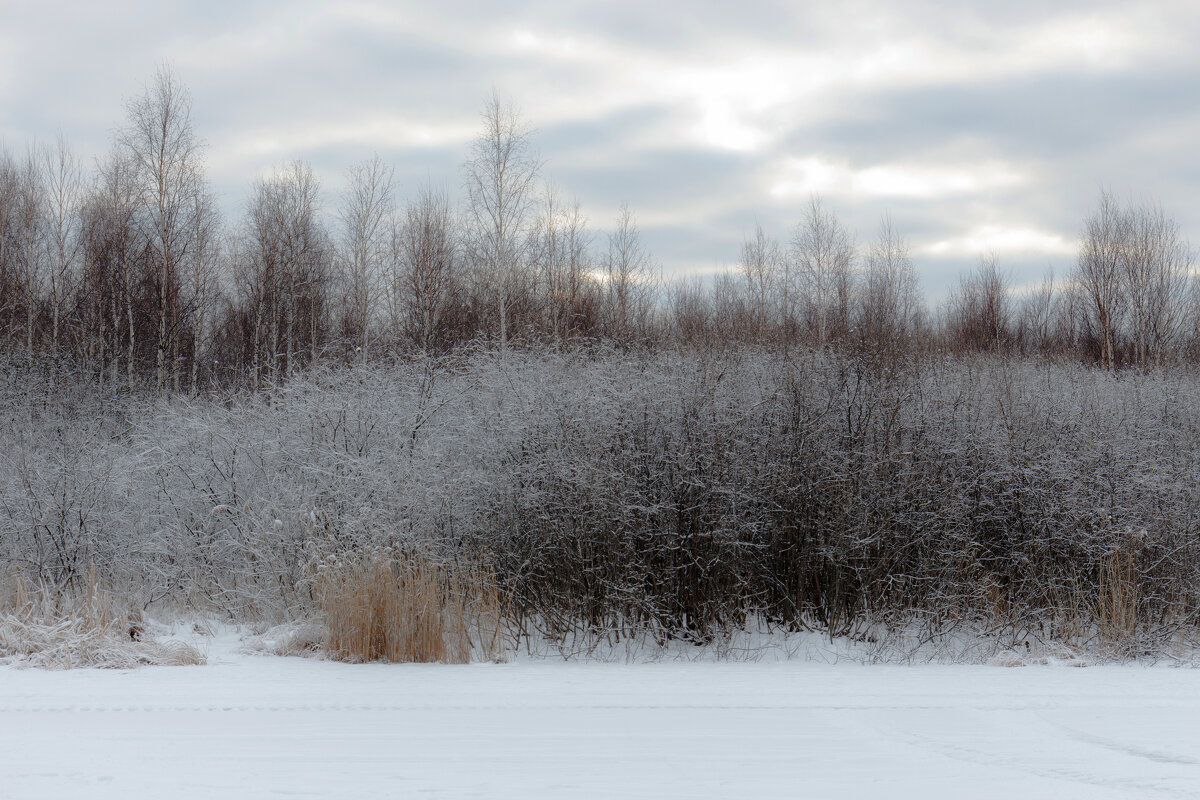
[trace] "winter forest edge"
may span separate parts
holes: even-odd
[[[876,644],[884,658],[968,633],[998,648],[1061,645],[1101,658],[1180,657],[1195,652],[1200,596],[1200,304],[1192,252],[1168,212],[1152,203],[1127,203],[1105,191],[1085,218],[1075,271],[1017,293],[995,259],[984,259],[937,310],[926,309],[903,235],[885,218],[873,240],[861,246],[820,198],[811,198],[783,242],[759,228],[747,235],[738,267],[709,281],[667,280],[642,242],[634,212],[623,206],[607,235],[592,230],[577,204],[542,183],[535,135],[497,94],[487,101],[456,192],[420,186],[403,202],[381,158],[353,165],[331,211],[311,168],[297,160],[251,185],[243,219],[222,221],[204,175],[204,144],[191,125],[189,93],[166,66],[128,104],[108,155],[87,171],[65,141],[0,155],[0,516],[0,655],[56,661],[66,628],[97,663],[172,659],[141,641],[142,617],[200,614],[239,623],[294,623],[287,651],[317,650],[345,660],[452,661],[499,659],[534,642],[569,656],[632,640],[640,647],[708,646],[740,630],[809,631]]]

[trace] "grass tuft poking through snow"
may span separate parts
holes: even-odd
[[[95,571],[91,570],[83,587],[76,595],[44,586],[33,587],[19,575],[13,579],[6,600],[0,600],[0,663],[9,662],[20,665],[54,669],[89,667],[124,669],[147,665],[196,665],[205,663],[205,656],[193,646],[179,641],[159,642],[146,637],[140,613],[135,610],[121,610],[108,593],[98,588]]]

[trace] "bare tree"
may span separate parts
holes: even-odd
[[[402,222],[396,227],[393,237],[394,262],[391,290],[394,326],[412,343],[424,351],[430,351],[439,343],[448,309],[454,293],[459,254],[452,211],[447,195],[424,186],[405,209]]]
[[[221,220],[213,195],[206,189],[193,195],[194,206],[190,215],[192,245],[188,254],[187,282],[184,287],[186,306],[191,322],[190,363],[189,388],[195,392],[199,387],[201,363],[209,361],[205,347],[212,341],[215,310],[220,300],[222,276],[226,265]]]
[[[158,69],[149,87],[126,104],[127,125],[117,132],[117,142],[137,169],[140,213],[157,268],[156,349],[155,353],[156,383],[161,392],[171,385],[178,387],[179,375],[176,365],[181,329],[186,322],[181,313],[181,270],[195,244],[197,195],[204,192],[202,144],[192,129],[190,95],[169,67],[164,65]]]
[[[348,187],[342,196],[339,215],[342,224],[343,278],[345,282],[344,319],[343,328],[362,358],[368,355],[370,331],[383,290],[382,273],[387,257],[395,212],[393,196],[393,169],[376,156],[372,159],[353,165],[347,172]]]
[[[958,348],[985,351],[1006,349],[1011,343],[1011,302],[1008,278],[1000,271],[994,255],[980,260],[975,272],[961,277],[959,286],[951,295],[948,301],[945,321],[951,344]]]
[[[895,345],[908,337],[915,330],[921,311],[920,300],[915,270],[908,252],[908,245],[895,229],[890,218],[885,216],[881,222],[878,234],[868,251],[866,259],[866,272],[858,323],[861,338],[875,346]]]
[[[61,134],[54,146],[43,149],[42,154],[45,181],[48,217],[47,224],[47,238],[50,251],[49,282],[51,313],[50,349],[53,354],[59,355],[62,321],[69,289],[76,273],[81,241],[79,233],[80,212],[83,190],[83,172],[80,162]]]
[[[810,332],[816,345],[825,346],[835,333],[841,334],[847,330],[851,297],[853,291],[854,243],[852,238],[833,213],[825,207],[821,199],[815,196],[810,199],[803,219],[797,226],[792,237],[790,257],[794,265],[795,276],[803,293]]]
[[[1126,211],[1125,238],[1122,260],[1128,311],[1129,335],[1132,341],[1132,361],[1142,367],[1159,365],[1168,351],[1177,343],[1182,331],[1189,278],[1193,263],[1193,253],[1181,237],[1175,220],[1167,216],[1159,204],[1146,204]]]
[[[667,300],[672,329],[680,342],[695,346],[708,343],[712,335],[713,321],[714,314],[712,292],[699,275],[676,281],[669,287]]]
[[[747,334],[754,335],[755,331],[753,321],[755,316],[749,305],[742,277],[732,270],[725,269],[713,276],[711,289],[712,299],[712,323],[715,335],[720,342],[732,343],[744,340]]]
[[[36,148],[31,146],[19,168],[15,220],[15,242],[16,282],[19,292],[18,306],[24,317],[24,347],[27,358],[33,356],[35,341],[38,337],[38,324],[49,251],[47,245],[48,229],[48,200],[44,178]]]
[[[136,228],[138,191],[136,167],[122,150],[115,148],[100,165],[83,211],[83,301],[88,329],[89,352],[101,365],[108,364],[108,379],[115,382],[120,374],[123,356],[126,384],[132,388],[136,381],[138,358],[139,330],[143,325],[138,301],[139,285],[142,281],[144,243]]]
[[[1054,274],[1052,268],[1046,274],[1040,283],[1026,294],[1021,303],[1017,336],[1023,352],[1031,351],[1043,354],[1050,352],[1056,339],[1055,316],[1060,306],[1059,302],[1060,296],[1056,289]]]
[[[291,374],[300,363],[315,361],[328,333],[328,298],[333,246],[319,216],[319,184],[308,164],[296,162],[255,185],[249,208],[246,232],[242,239],[238,261],[238,288],[246,329],[246,358],[254,386],[264,379],[274,381]]]
[[[18,202],[21,192],[19,169],[6,148],[0,151],[0,334],[6,347],[10,347],[17,327],[18,303],[20,284],[16,255],[18,238]]]
[[[538,293],[546,311],[545,326],[553,339],[560,341],[588,330],[595,323],[595,282],[590,274],[591,266],[589,254],[591,235],[577,199],[565,205],[552,187],[547,187],[530,235],[530,260],[535,272]]]
[[[782,282],[781,269],[782,258],[779,244],[765,233],[761,225],[756,225],[754,235],[742,243],[740,269],[744,279],[750,314],[749,320],[752,327],[752,335],[761,338],[765,335],[771,320],[770,304]]]
[[[1087,302],[1084,321],[1098,342],[1101,365],[1112,369],[1116,363],[1117,334],[1125,311],[1122,287],[1122,254],[1125,222],[1117,201],[1109,192],[1103,191],[1097,208],[1085,222],[1083,240],[1077,263],[1076,280]]]
[[[465,167],[469,214],[472,222],[472,242],[479,284],[495,303],[501,346],[506,346],[509,333],[510,306],[522,288],[525,264],[525,227],[533,194],[533,186],[542,164],[532,150],[531,134],[514,107],[501,101],[498,93],[493,92],[482,112],[483,131],[472,145],[470,158]]]
[[[1122,357],[1141,367],[1159,364],[1182,334],[1193,253],[1180,234],[1178,225],[1158,204],[1122,205],[1108,192],[1102,192],[1097,209],[1086,221],[1075,279],[1086,299],[1084,325],[1097,344],[1102,365],[1113,369]]]
[[[608,236],[608,246],[604,264],[604,270],[610,335],[618,341],[627,342],[636,331],[643,330],[648,321],[651,303],[659,274],[650,255],[643,247],[635,215],[626,204],[621,204],[615,228]]]

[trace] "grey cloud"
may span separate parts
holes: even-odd
[[[736,260],[743,235],[757,222],[786,240],[806,198],[772,196],[770,184],[789,157],[824,159],[852,170],[875,166],[1005,164],[1023,180],[922,198],[844,193],[827,199],[860,240],[869,240],[886,212],[919,251],[938,241],[961,239],[986,226],[1009,226],[1072,239],[1102,184],[1124,194],[1158,197],[1199,241],[1200,221],[1190,209],[1200,176],[1193,143],[1200,134],[1200,67],[1185,45],[1197,31],[1197,13],[1185,2],[1056,4],[1051,17],[1042,3],[851,2],[835,4],[692,2],[586,5],[545,1],[501,4],[454,0],[435,12],[420,4],[388,3],[342,6],[313,2],[170,4],[139,0],[54,9],[19,0],[7,8],[0,57],[0,133],[10,148],[63,131],[87,153],[103,152],[125,97],[136,93],[160,60],[174,61],[193,94],[196,129],[210,142],[213,178],[230,216],[239,216],[251,179],[283,161],[301,157],[313,162],[333,202],[346,165],[377,153],[394,163],[402,196],[426,180],[457,195],[462,163],[482,99],[495,86],[525,108],[549,176],[566,196],[578,195],[595,226],[609,225],[619,203],[626,200],[642,220],[647,243],[668,268],[718,267]],[[1134,59],[1107,64],[1059,57],[1045,43],[1024,61],[1025,49],[1047,31],[1068,36],[1108,20],[1135,40]],[[941,295],[979,256],[948,251],[916,255],[926,288]],[[946,74],[914,64],[900,81],[886,68],[855,79],[869,59],[893,46],[947,61]],[[722,148],[693,130],[715,107],[717,123],[743,124],[760,135],[744,153]],[[1049,263],[1067,270],[1069,256],[1016,250],[997,254],[1018,283],[1038,278]],[[766,86],[720,86],[711,98],[703,81],[758,59],[746,76]],[[823,90],[804,89],[806,58],[829,72]],[[521,31],[545,38],[545,49],[515,46]]]

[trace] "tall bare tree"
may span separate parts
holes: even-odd
[[[770,305],[781,286],[782,257],[779,244],[765,233],[761,225],[756,225],[754,235],[743,242],[739,267],[744,279],[749,313],[749,322],[753,329],[752,334],[761,338],[766,334],[772,315]]]
[[[459,254],[450,202],[444,193],[425,187],[405,209],[402,222],[397,226],[393,238],[395,268],[391,283],[393,327],[410,342],[426,352],[444,342],[443,330],[447,312],[456,288]]]
[[[47,243],[50,250],[49,263],[49,301],[51,305],[51,322],[50,349],[53,354],[59,355],[62,322],[70,286],[77,270],[81,244],[80,229],[80,214],[84,188],[82,165],[61,133],[54,146],[43,149],[41,154],[45,176],[47,203]]]
[[[33,357],[35,340],[39,339],[39,318],[50,250],[47,245],[48,233],[48,200],[43,171],[36,146],[30,146],[19,168],[16,201],[15,226],[15,241],[16,283],[19,295],[17,303],[24,319],[24,348],[27,357]]]
[[[82,229],[83,247],[83,305],[88,343],[86,353],[98,361],[102,377],[114,382],[119,379],[123,359],[125,381],[131,388],[137,383],[139,331],[144,324],[138,297],[143,275],[145,244],[138,232],[136,222],[139,192],[135,166],[121,148],[115,149],[101,162],[84,206]]]
[[[193,196],[194,206],[190,215],[192,230],[192,241],[187,261],[186,282],[183,287],[187,312],[191,321],[189,349],[189,388],[194,391],[198,390],[201,373],[201,364],[208,362],[206,347],[212,342],[216,308],[220,303],[222,278],[226,267],[222,222],[214,197],[206,187]]]
[[[975,272],[961,277],[959,286],[948,299],[945,321],[951,344],[961,349],[995,351],[1006,349],[1012,342],[1012,319],[1010,290],[1008,278],[1000,269],[994,256],[981,258]]]
[[[1061,307],[1061,293],[1057,291],[1053,270],[1051,268],[1040,282],[1026,293],[1021,303],[1017,334],[1023,352],[1031,352],[1044,354],[1049,353],[1059,332],[1056,328],[1056,315]]]
[[[1194,255],[1180,234],[1178,224],[1155,203],[1121,205],[1108,191],[1102,192],[1097,209],[1087,218],[1075,278],[1086,301],[1083,324],[1098,345],[1101,364],[1112,369],[1122,358],[1143,367],[1159,364],[1182,334]]]
[[[536,274],[537,291],[545,310],[545,325],[552,338],[559,341],[584,333],[594,325],[596,313],[595,282],[589,274],[591,267],[589,252],[592,237],[578,199],[564,204],[554,187],[546,187],[531,233],[530,258]]]
[[[319,183],[307,163],[296,162],[255,184],[238,259],[238,287],[245,328],[245,359],[254,385],[290,375],[300,364],[315,361],[328,334],[329,300],[333,247],[319,214]]]
[[[827,344],[835,333],[844,333],[848,326],[850,303],[852,298],[855,251],[852,237],[819,197],[813,196],[805,209],[804,218],[798,223],[792,236],[790,257],[794,265],[794,277],[798,282],[806,309],[809,330],[815,345],[820,346]]]
[[[542,164],[532,149],[531,134],[512,105],[503,102],[494,91],[482,111],[482,132],[472,145],[470,157],[465,167],[469,214],[472,222],[472,242],[480,286],[495,305],[501,346],[507,345],[511,304],[521,293],[525,279],[525,228],[533,195],[533,188]]]
[[[654,293],[657,287],[658,271],[650,255],[644,248],[635,215],[624,202],[619,209],[616,225],[608,237],[608,245],[604,263],[604,270],[610,335],[618,341],[628,342],[631,336],[647,323]]]
[[[895,345],[913,333],[920,315],[920,299],[915,270],[905,241],[896,230],[890,218],[886,215],[881,222],[878,234],[867,252],[865,282],[863,289],[858,324],[862,339],[876,346]]]
[[[21,193],[21,178],[18,166],[7,149],[1,149],[0,154],[0,335],[6,348],[11,347],[19,325],[19,301],[20,290],[19,269],[16,258],[19,238],[19,200]]]
[[[160,391],[178,385],[180,377],[176,362],[179,350],[181,329],[188,321],[182,318],[181,295],[182,284],[181,271],[195,245],[197,196],[205,191],[201,142],[192,128],[190,95],[169,66],[160,67],[146,90],[126,103],[127,124],[117,132],[116,141],[136,168],[139,190],[139,215],[156,264],[155,284],[157,289],[155,347],[156,383]]]
[[[1122,259],[1133,362],[1142,367],[1158,366],[1181,336],[1193,261],[1192,250],[1182,239],[1177,222],[1165,213],[1161,205],[1148,203],[1126,210],[1125,241]]]
[[[1108,191],[1102,191],[1097,209],[1085,220],[1083,240],[1077,263],[1076,280],[1086,301],[1085,321],[1098,342],[1101,365],[1110,368],[1115,367],[1118,330],[1125,310],[1124,305],[1122,258],[1125,221],[1117,200]]]
[[[347,172],[347,188],[343,194],[338,212],[341,223],[343,275],[345,286],[343,327],[352,345],[363,359],[368,355],[370,332],[383,290],[383,270],[387,259],[395,212],[393,196],[393,170],[377,156],[354,165]]]

